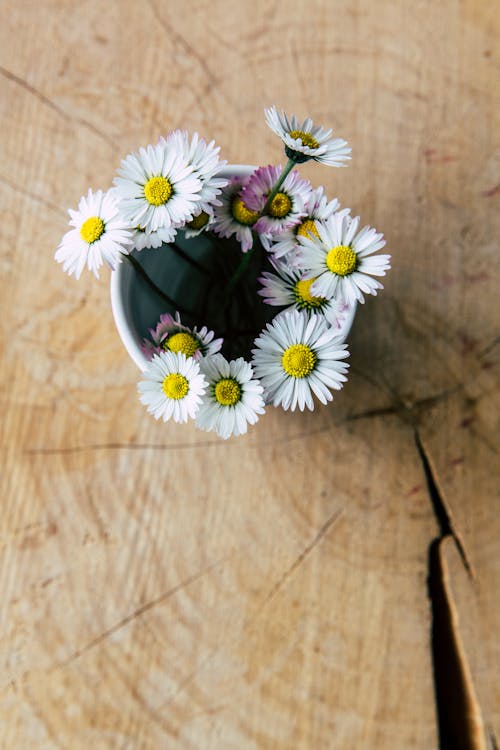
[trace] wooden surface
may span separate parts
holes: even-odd
[[[498,441],[498,207],[500,198],[498,8],[489,0],[390,2],[324,0],[244,3],[105,0],[5,0],[0,6],[1,255],[2,361],[0,616],[0,747],[15,750],[92,749],[272,750],[494,748],[500,736]],[[66,224],[66,212],[88,188],[107,188],[122,155],[181,125],[216,140],[228,161],[266,164],[281,161],[280,145],[263,120],[263,107],[273,103],[334,128],[353,145],[353,163],[343,171],[307,164],[301,172],[385,233],[394,264],[383,293],[360,310],[352,333],[351,381],[330,407],[305,415],[270,411],[248,436],[226,443],[188,426],[159,425],[147,416],[136,396],[137,373],[114,331],[106,279],[67,279],[52,257]],[[458,704],[444,656],[461,662],[453,668],[465,686]]]

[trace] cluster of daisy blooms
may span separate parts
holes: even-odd
[[[81,198],[77,211],[69,210],[72,229],[64,235],[54,257],[68,274],[79,278],[85,266],[98,277],[103,262],[113,269],[126,258],[145,276],[136,254],[144,249],[174,246],[178,231],[187,239],[205,233],[239,242],[239,265],[227,282],[226,291],[235,295],[256,249],[264,253],[268,270],[261,269],[255,306],[264,304],[278,308],[276,315],[255,338],[248,362],[243,356],[227,360],[223,354],[224,342],[212,329],[183,324],[174,300],[142,344],[147,363],[138,386],[141,401],[155,418],[183,422],[194,419],[198,427],[226,438],[245,433],[269,404],[292,410],[314,409],[313,394],[323,405],[332,399],[332,390],[340,389],[346,380],[348,351],[339,332],[347,311],[383,286],[378,279],[390,268],[388,255],[374,254],[386,244],[381,233],[368,226],[359,229],[359,217],[354,217],[335,199],[328,201],[323,187],[315,188],[293,168],[309,159],[331,166],[345,166],[351,151],[346,142],[307,119],[302,123],[271,106],[265,113],[267,124],[282,139],[287,165],[258,167],[249,177],[225,179],[220,173],[224,164],[214,143],[180,130],[124,158],[111,190],[92,192]]]

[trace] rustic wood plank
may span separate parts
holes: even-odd
[[[472,582],[461,557],[447,555],[463,645],[490,743],[500,736],[500,695],[498,691],[499,568],[496,460],[498,425],[498,275],[495,262],[499,176],[498,16],[494,2],[421,2],[414,5],[323,0],[247,4],[194,0],[182,12],[171,2],[7,2],[0,31],[1,224],[2,376],[0,564],[1,746],[8,748],[201,748],[430,748],[439,745],[431,644],[432,607],[427,595],[428,546],[443,534],[426,478],[425,461],[476,576]],[[383,294],[360,310],[351,339],[352,378],[331,407],[306,415],[270,411],[249,435],[226,444],[189,427],[156,425],[135,398],[136,373],[114,330],[105,278],[67,280],[51,258],[65,227],[65,209],[90,187],[108,187],[121,156],[179,125],[216,139],[229,162],[266,163],[279,161],[278,143],[263,121],[262,108],[272,102],[335,127],[353,145],[353,165],[342,171],[307,165],[302,172],[386,234],[394,265]]]

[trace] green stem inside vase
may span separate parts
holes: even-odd
[[[157,286],[147,273],[142,266],[132,254],[128,254],[124,256],[133,267],[138,274],[158,296],[162,298],[166,302],[169,307],[173,308],[173,310],[177,310],[181,313],[191,315],[192,313],[184,308],[178,303],[173,300],[169,295]]]

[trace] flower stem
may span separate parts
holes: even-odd
[[[232,291],[240,278],[246,270],[250,262],[254,248],[250,248],[244,255],[237,269],[229,281],[226,292],[223,308],[226,308]],[[267,198],[263,208],[259,216],[266,214],[274,198],[288,175],[297,163],[292,159],[288,159],[287,163],[283,169],[276,183],[270,192]]]
[[[142,266],[133,255],[127,254],[124,256],[130,262],[134,269],[143,279],[157,295],[161,297],[174,311],[178,311],[183,314],[191,315],[191,313],[170,298],[166,293],[161,290],[149,276]]]
[[[223,307],[225,309],[229,301],[231,293],[237,283],[247,268],[249,264],[254,251],[253,247],[243,254],[243,257],[240,263],[235,272],[229,281],[226,290],[225,299]]]
[[[172,249],[176,253],[195,268],[204,274],[210,273],[209,269],[208,269],[193,258],[177,244],[174,241],[168,244]]]
[[[265,204],[261,212],[260,211],[260,216],[266,214],[274,198],[278,192],[281,186],[290,172],[296,164],[295,160],[289,159],[275,185],[271,191],[268,196]]]

